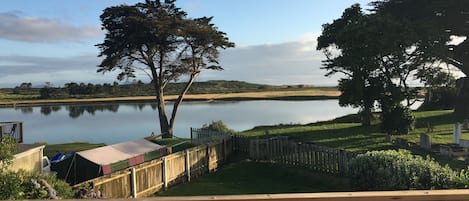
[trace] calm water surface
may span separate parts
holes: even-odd
[[[44,142],[51,143],[61,143],[83,141],[87,142],[112,144],[147,136],[153,132],[160,133],[155,105],[147,103],[128,103],[122,104],[81,105],[15,108],[0,108],[0,121],[24,121],[24,143]],[[202,102],[185,102],[180,106],[176,120],[175,133],[176,137],[190,137],[190,127],[197,128],[212,121],[222,120],[229,127],[239,131],[249,129],[255,126],[296,123],[309,123],[324,120],[328,120],[343,115],[357,112],[357,109],[346,107],[339,107],[338,100],[316,100],[312,101],[255,101],[200,103]],[[166,109],[171,112],[172,104]]]

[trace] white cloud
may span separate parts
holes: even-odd
[[[27,17],[21,17],[14,13],[0,13],[0,39],[30,42],[50,42],[73,41],[79,41],[86,38],[92,38],[104,35],[103,33],[98,25],[73,26],[60,21],[43,18]]]
[[[316,44],[314,39],[308,39],[276,44],[260,45],[232,48],[221,52],[220,59],[220,63],[225,70],[221,71],[212,71],[208,70],[201,73],[197,81],[212,80],[238,80],[256,83],[280,85],[301,84],[310,84],[320,86],[333,86],[337,84],[338,77],[325,77],[326,71],[321,69],[321,62],[324,58],[323,53],[315,50]],[[39,84],[48,81],[55,83],[63,83],[63,80],[77,82],[111,82],[115,80],[115,73],[106,74],[104,75],[96,73],[97,67],[101,60],[96,55],[90,54],[81,56],[57,58],[24,56],[0,56],[0,85],[4,85],[8,84],[13,86],[26,81]],[[135,79],[147,80],[146,76],[142,74]]]
[[[296,41],[277,44],[255,45],[256,46],[238,47],[223,51],[220,58],[220,63],[225,70],[220,72],[216,71],[206,71],[202,73],[201,80],[213,80],[217,79],[232,80],[240,80],[257,83],[274,84],[278,85],[287,84],[296,84],[331,85],[336,85],[338,76],[329,78],[324,76],[325,70],[320,69],[322,60],[325,59],[322,52],[315,50],[316,46],[315,36],[311,34],[307,37],[303,37]]]

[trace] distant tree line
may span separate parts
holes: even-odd
[[[13,94],[22,95],[28,95],[37,96],[41,99],[53,99],[76,98],[89,98],[110,97],[133,96],[154,96],[155,94],[153,87],[151,83],[145,83],[140,80],[135,80],[124,84],[117,82],[100,84],[69,82],[60,87],[55,86],[49,82],[45,83],[43,87],[34,87],[32,83],[22,83],[12,89],[11,90]],[[236,93],[247,92],[268,91],[291,90],[302,90],[310,88],[318,88],[311,85],[287,85],[277,86],[251,83],[240,81],[236,81],[214,80],[215,81],[195,82],[188,92],[190,94],[226,93]],[[176,95],[184,87],[183,83],[169,83],[165,95]],[[321,89],[326,90],[328,89],[335,90],[335,87],[321,87]]]

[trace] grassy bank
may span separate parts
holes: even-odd
[[[99,84],[69,83],[61,87],[48,87],[47,89],[36,87],[34,88],[30,87],[0,88],[0,106],[9,106],[25,104],[52,104],[63,103],[86,102],[125,101],[145,101],[154,100],[155,92],[154,88],[151,84],[139,82],[134,83],[120,84],[116,82],[112,84]],[[336,87],[318,87],[310,85],[270,85],[250,83],[238,81],[214,80],[216,81],[194,82],[187,94],[189,100],[227,100],[270,98],[278,98],[282,99],[297,98],[304,99],[313,96],[320,98],[339,95]],[[170,83],[165,89],[165,94],[169,100],[175,99],[186,83]],[[286,92],[282,95],[280,92]],[[235,95],[228,95],[226,94],[237,94]],[[249,94],[256,93],[256,95]]]
[[[260,194],[283,193],[317,192],[338,191],[350,191],[348,180],[330,176],[311,173],[311,171],[299,168],[295,168],[276,164],[251,162],[247,161],[240,161],[242,162],[229,163],[217,172],[209,174],[206,176],[195,179],[189,183],[183,184],[162,192],[156,196],[185,196],[208,195],[223,195],[246,194]]]
[[[365,152],[371,150],[377,150],[396,149],[401,148],[395,146],[391,143],[384,140],[385,134],[380,129],[379,121],[375,120],[371,126],[361,126],[356,115],[350,115],[345,117],[341,117],[334,120],[303,125],[287,125],[261,126],[245,131],[241,132],[242,135],[253,136],[265,135],[266,132],[270,135],[286,135],[291,139],[314,142],[328,146],[334,147],[356,152]],[[425,133],[430,128],[429,134],[431,139],[432,144],[447,144],[452,142],[452,126],[457,120],[452,114],[453,110],[442,110],[438,111],[432,111],[414,112],[416,118],[415,129],[406,135],[394,135],[393,139],[397,137],[407,139],[408,141],[418,143],[420,139],[420,134]],[[441,163],[449,165],[456,168],[463,168],[469,165],[469,162],[462,159],[454,160],[430,152],[418,151],[413,152],[421,155],[430,155],[435,158]],[[469,131],[465,130],[462,134],[462,139],[469,139]]]
[[[54,144],[46,144],[44,151],[44,155],[49,157],[50,158],[54,156],[57,152],[66,153],[76,152],[95,148],[105,146],[105,144],[101,143],[97,144],[93,144],[85,142],[74,142],[74,143]]]
[[[325,99],[336,98],[340,93],[336,90],[316,88],[315,89],[311,89],[283,91],[270,91],[254,92],[232,93],[201,94],[189,94],[185,96],[185,101],[208,101],[241,100],[304,100]],[[8,96],[0,93],[0,107],[27,106],[52,105],[57,104],[71,104],[94,103],[117,102],[150,102],[155,100],[155,96],[139,96],[121,97],[99,98],[84,98],[80,99],[76,98],[62,99],[47,99],[43,100],[35,99],[30,99],[12,96]],[[178,97],[175,95],[164,96],[169,101],[174,100]]]

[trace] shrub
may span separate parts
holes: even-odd
[[[46,181],[56,192],[56,196],[59,198],[73,198],[73,193],[71,187],[66,182],[59,180],[53,174],[45,175],[34,172],[28,172],[22,171],[16,172],[7,171],[0,173],[0,200],[27,199],[49,199],[50,196],[46,187],[42,184],[41,180]]]
[[[457,175],[452,169],[447,166],[442,166],[429,157],[425,159],[420,156],[414,156],[408,151],[402,151],[388,150],[386,151],[373,151],[361,154],[351,160],[349,168],[349,174],[352,187],[358,190],[398,190],[421,189],[444,189],[457,187],[456,183]]]
[[[232,129],[228,128],[227,126],[223,121],[219,120],[220,121],[212,121],[210,124],[206,125],[206,124],[202,126],[202,128],[209,129],[215,131],[217,131],[223,133],[230,134],[234,134],[237,132]]]
[[[415,119],[410,109],[399,104],[399,105],[393,107],[388,110],[383,110],[382,115],[382,129],[389,134],[408,134],[409,131],[412,130],[414,125]]]
[[[19,177],[13,172],[6,171],[4,172],[0,172],[0,200],[6,200],[19,199],[23,198],[23,190],[21,184],[22,183]]]
[[[17,149],[17,145],[16,140],[12,137],[8,136],[4,136],[0,141],[0,172],[4,170],[4,168],[10,164],[12,159],[13,159],[13,154],[16,150]]]

